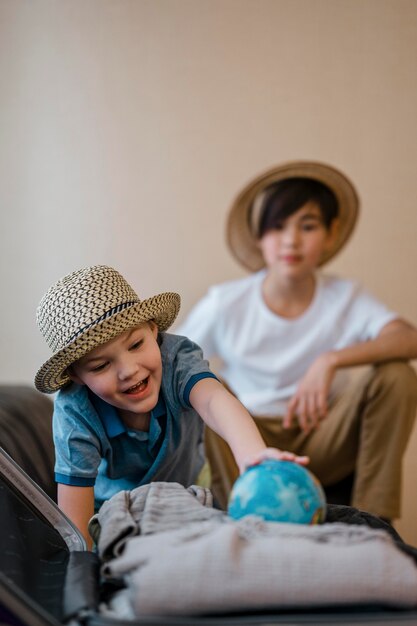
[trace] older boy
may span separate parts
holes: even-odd
[[[142,301],[119,273],[108,266],[93,266],[74,272],[52,286],[40,302],[37,319],[41,331],[54,354],[39,370],[35,379],[36,389],[47,393],[58,392],[55,402],[53,424],[56,456],[55,477],[58,484],[58,505],[78,527],[91,548],[91,540],[88,535],[88,521],[101,503],[118,491],[131,489],[154,480],[179,482],[186,486],[195,481],[203,463],[201,451],[202,420],[228,442],[241,472],[247,464],[258,462],[264,458],[280,458],[306,463],[308,459],[266,447],[251,417],[241,404],[222,386],[211,372],[198,347],[186,338],[165,333],[177,316],[181,300],[176,293],[164,293]]]
[[[347,240],[355,224],[359,202],[350,180],[334,168],[316,162],[295,162],[282,165],[255,179],[239,194],[230,212],[228,226],[228,242],[234,256],[248,269],[256,273],[248,277],[213,287],[190,314],[178,331],[198,342],[207,358],[218,356],[222,361],[221,374],[225,382],[251,413],[266,442],[311,457],[310,468],[327,487],[355,472],[352,505],[389,519],[397,518],[400,512],[401,470],[402,458],[416,414],[417,384],[414,370],[404,361],[417,357],[417,331],[352,281],[321,274],[317,269],[334,256]],[[237,471],[226,445],[208,430],[206,438],[207,454],[212,468],[214,492],[220,502],[225,502]],[[347,367],[372,365],[352,382],[347,375]]]

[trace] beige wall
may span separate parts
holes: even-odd
[[[38,366],[49,354],[33,322],[37,301],[51,282],[68,272],[88,264],[109,263],[121,270],[144,297],[166,289],[182,293],[184,314],[212,283],[244,274],[225,249],[223,234],[225,216],[233,196],[249,178],[280,161],[298,158],[325,160],[342,169],[356,182],[363,203],[360,224],[348,248],[331,264],[330,270],[362,280],[375,294],[417,324],[416,251],[417,75],[415,68],[417,48],[417,1],[407,0],[0,0],[0,82],[1,86],[0,141],[0,276],[2,295],[0,338],[1,347],[0,382],[31,382]],[[398,526],[407,540],[417,544],[415,481],[417,442],[415,431],[405,462],[406,473],[404,517]]]

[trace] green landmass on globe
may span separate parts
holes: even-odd
[[[248,515],[256,515],[267,521],[304,524],[316,524],[324,521],[326,512],[326,502],[323,489],[317,478],[306,468],[294,462],[289,461],[267,460],[259,464],[250,467],[236,480],[229,498],[228,515],[234,519],[240,519]]]

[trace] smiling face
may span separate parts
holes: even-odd
[[[134,421],[135,416],[148,416],[150,412],[156,405],[158,400],[162,377],[162,363],[160,350],[157,340],[158,328],[154,322],[149,322],[140,325],[135,328],[125,332],[112,340],[94,349],[71,366],[70,376],[73,381],[87,386],[93,393],[118,409],[122,419],[128,423]]]
[[[319,206],[314,202],[309,201],[289,216],[275,224],[273,228],[267,230],[258,241],[267,268],[277,270],[282,276],[302,278],[311,274],[318,266],[324,253],[332,244],[336,233],[337,221],[333,221],[329,228],[325,226]]]

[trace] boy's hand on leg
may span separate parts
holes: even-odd
[[[327,401],[332,381],[334,377],[336,370],[332,353],[324,353],[315,360],[299,383],[297,391],[288,403],[287,412],[283,421],[283,428],[289,428],[295,418],[298,421],[300,428],[307,433],[318,427],[321,420],[327,416],[328,405]]]

